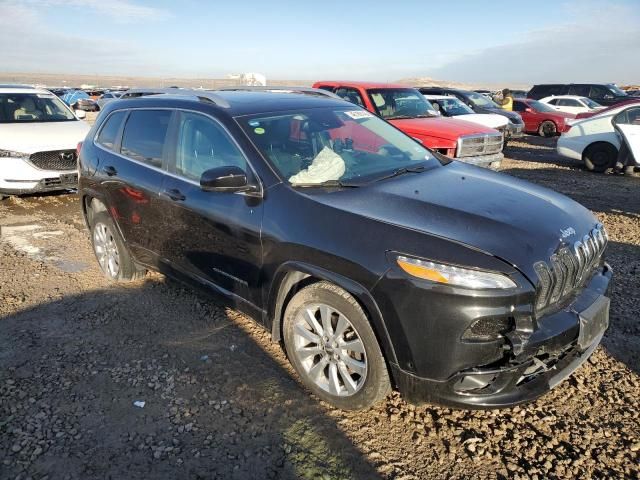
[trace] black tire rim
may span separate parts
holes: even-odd
[[[555,134],[556,132],[556,128],[554,124],[550,122],[545,122],[542,126],[542,131],[544,136],[551,136]]]

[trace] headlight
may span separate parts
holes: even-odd
[[[7,157],[15,158],[28,159],[30,156],[30,154],[18,152],[7,150],[0,149],[0,158],[9,158]]]
[[[516,287],[516,283],[505,275],[497,273],[475,270],[432,262],[404,256],[398,256],[396,260],[401,269],[410,275],[419,278],[453,286],[458,286],[471,289],[507,289]]]

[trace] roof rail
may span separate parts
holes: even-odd
[[[163,98],[172,97],[191,97],[192,99],[204,102],[212,103],[222,108],[230,108],[230,105],[227,100],[211,91],[196,89],[172,88],[155,89],[149,88],[151,89],[132,89],[128,91],[134,92],[137,90],[147,92],[149,93],[143,96],[165,97]]]
[[[308,87],[294,86],[234,86],[230,87],[222,87],[211,91],[252,91],[276,93],[293,93],[340,98],[332,92],[326,90]]]

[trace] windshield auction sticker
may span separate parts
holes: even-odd
[[[344,111],[343,113],[353,119],[357,119],[368,118],[375,116],[374,115],[367,111],[363,110],[358,110],[354,111]]]

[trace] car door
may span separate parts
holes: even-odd
[[[514,100],[513,106],[513,110],[520,114],[524,123],[524,130],[528,132],[536,131],[538,127],[538,124],[535,118],[535,114],[533,110],[529,108],[525,102],[517,100]]]
[[[570,99],[564,98],[566,99],[558,99],[557,105],[559,110],[563,112],[576,114],[581,112],[583,109],[578,101],[574,99]]]
[[[217,287],[240,298],[248,300],[255,305],[260,303],[257,285],[262,262],[262,253],[260,235],[263,209],[262,198],[241,193],[206,191],[200,188],[200,179],[203,172],[216,167],[237,166],[244,170],[253,183],[258,184],[258,179],[251,169],[246,157],[225,127],[217,120],[207,115],[194,112],[178,111],[173,132],[174,139],[170,160],[170,174],[163,184],[161,195],[166,229],[160,250],[163,262],[169,267],[211,286]]]
[[[636,165],[640,165],[640,107],[636,106],[624,110],[614,117],[613,122],[624,138],[623,139],[626,143],[634,158]]]
[[[107,204],[130,250],[139,261],[152,265],[156,265],[156,252],[158,247],[156,227],[158,219],[158,197],[164,177],[166,163],[165,140],[172,114],[172,110],[162,109],[137,109],[129,111],[115,111],[105,122],[103,129],[97,139],[97,145],[103,150],[99,153],[98,174],[107,196]],[[113,127],[112,120],[122,122],[117,140],[109,142],[109,138],[101,139],[102,133]]]

